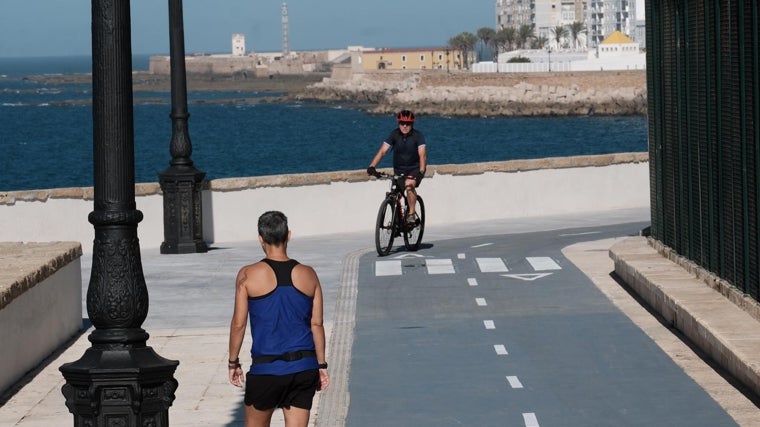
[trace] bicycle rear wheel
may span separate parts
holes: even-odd
[[[375,240],[377,253],[381,256],[385,256],[390,252],[394,238],[395,219],[395,205],[387,199],[381,203],[377,216],[375,234]]]
[[[404,234],[404,240],[407,250],[414,251],[418,250],[424,233],[425,221],[425,210],[424,203],[421,197],[418,194],[416,205],[416,213],[418,218],[413,227],[407,225]]]

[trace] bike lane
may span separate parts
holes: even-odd
[[[350,399],[346,426],[450,426],[469,425],[546,426],[673,425],[706,426],[734,426],[732,419],[579,271],[561,255],[561,248],[580,241],[636,234],[644,224],[635,224],[424,242],[421,250],[413,253],[397,250],[382,258],[373,253],[362,255],[359,264],[355,327],[348,388]]]

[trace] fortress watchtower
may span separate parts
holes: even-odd
[[[245,56],[245,34],[232,34],[232,56]]]

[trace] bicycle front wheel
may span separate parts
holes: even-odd
[[[381,204],[377,216],[375,234],[375,240],[377,253],[381,256],[388,255],[391,249],[394,238],[395,219],[395,205],[386,199]]]
[[[417,195],[416,212],[418,219],[413,226],[408,223],[404,233],[404,240],[407,250],[414,251],[418,250],[424,233],[425,221],[425,210],[424,203],[421,196]]]

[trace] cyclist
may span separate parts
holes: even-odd
[[[383,142],[367,169],[367,174],[373,176],[378,174],[375,168],[387,152],[392,149],[394,154],[393,161],[394,175],[404,175],[398,185],[406,190],[409,207],[407,222],[415,223],[417,216],[415,211],[416,205],[416,189],[420,184],[425,174],[427,164],[425,139],[422,133],[413,127],[415,119],[414,113],[409,110],[403,110],[397,114],[398,128],[394,129]]]

